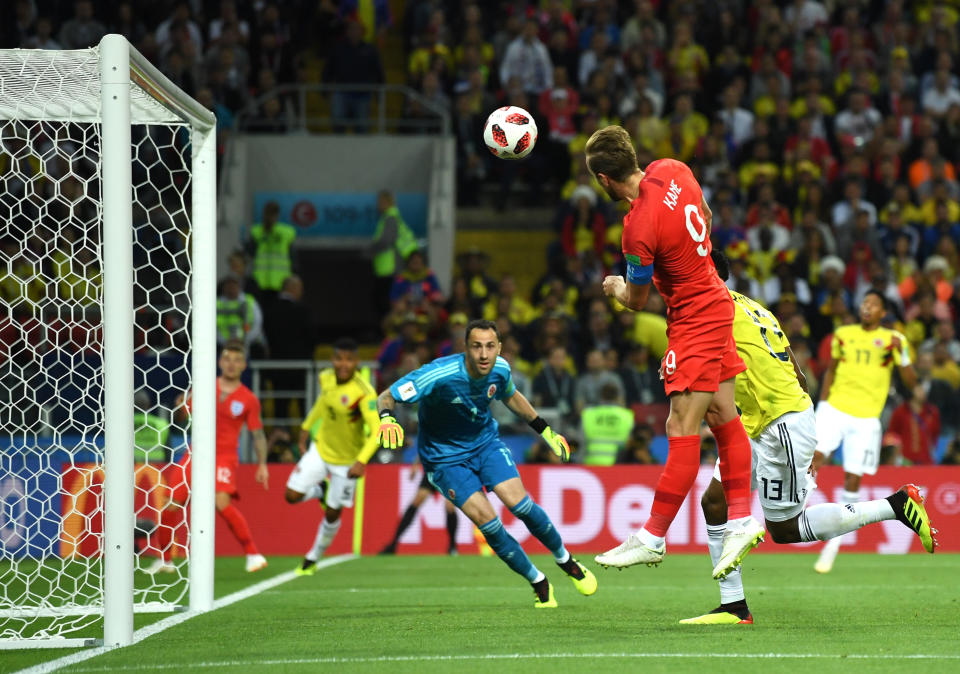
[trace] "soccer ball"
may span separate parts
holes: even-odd
[[[484,128],[484,140],[491,153],[499,158],[514,160],[526,157],[534,148],[537,138],[537,127],[532,115],[524,109],[514,106],[504,106],[493,111],[487,119]]]

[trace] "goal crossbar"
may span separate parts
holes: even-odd
[[[100,56],[101,47],[62,51],[27,49],[0,50],[0,120],[35,119],[71,122],[101,122],[102,90],[100,72]],[[157,69],[131,45],[129,45],[130,112],[132,124],[175,124],[188,125],[200,131],[207,131],[215,126],[215,115],[191,98]]]

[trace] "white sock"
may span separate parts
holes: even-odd
[[[538,570],[537,575],[533,581],[530,582],[533,584],[538,583],[545,579],[545,575],[543,572]]]
[[[725,578],[718,581],[721,595],[721,605],[745,599],[740,567],[729,573]],[[715,567],[721,557],[723,545],[723,534],[726,529],[725,525],[706,525],[708,540],[708,547],[712,565],[711,569]]]
[[[654,535],[644,528],[640,528],[635,534],[640,541],[646,546],[659,551],[665,547],[665,538],[663,537]]]
[[[312,548],[306,555],[306,559],[312,561],[316,561],[321,557],[336,535],[341,525],[342,520],[338,518],[335,522],[331,523],[324,518],[318,528],[316,537]]]
[[[845,505],[829,503],[812,506],[801,512],[798,521],[801,537],[804,542],[816,540],[826,540],[837,537],[872,523],[895,519],[893,508],[885,498],[861,503],[850,503]]]
[[[322,494],[322,489],[321,485],[317,484],[310,487],[304,495],[300,502],[304,502],[308,501],[312,499],[319,498]]]
[[[562,556],[558,558],[554,558],[557,564],[564,564],[571,559],[571,554],[564,547],[564,552]]]

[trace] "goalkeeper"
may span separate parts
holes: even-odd
[[[501,345],[496,323],[488,320],[474,320],[466,327],[466,352],[437,359],[399,379],[378,397],[379,429],[378,438],[382,448],[397,449],[403,447],[403,430],[394,417],[396,402],[410,403],[420,401],[418,451],[428,480],[477,525],[496,554],[513,570],[526,578],[533,585],[536,608],[553,608],[557,606],[553,587],[542,572],[535,567],[516,539],[507,532],[482,490],[492,490],[509,509],[550,552],[581,594],[590,596],[598,589],[594,574],[573,558],[564,546],[558,531],[544,510],[526,493],[510,451],[499,438],[498,427],[488,407],[495,397],[528,423],[563,461],[569,460],[569,447],[565,438],[551,430],[528,401],[513,385],[509,363],[499,356]]]

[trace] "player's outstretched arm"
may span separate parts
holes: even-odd
[[[792,350],[788,345],[786,350],[798,381],[803,391],[809,394],[806,378],[799,366]]]
[[[523,419],[541,436],[555,454],[565,462],[570,460],[570,449],[567,440],[561,435],[552,430],[539,415],[531,404],[522,393],[516,391],[511,397],[504,400],[504,402],[510,410]]]
[[[267,459],[268,447],[266,436],[262,427],[252,432],[255,451],[257,455],[258,464],[255,476],[255,482],[262,484],[264,489],[268,489],[269,472],[266,463]]]
[[[377,434],[377,440],[380,446],[386,449],[402,449],[404,441],[404,435],[402,427],[394,416],[394,409],[397,402],[388,388],[378,396],[377,406],[380,422]]]
[[[822,402],[828,400],[830,392],[839,360],[836,358],[832,358],[824,375],[820,390],[819,401]]]
[[[904,343],[905,339],[897,332],[892,339],[892,348],[899,359],[898,366],[898,370],[901,381],[905,388],[910,392],[917,385],[918,378],[909,357],[908,346]]]

